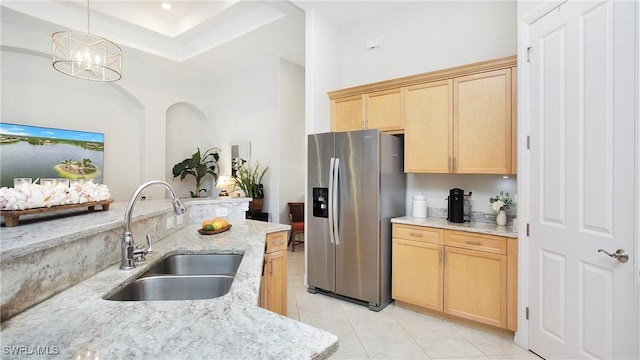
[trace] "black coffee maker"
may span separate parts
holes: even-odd
[[[448,199],[448,218],[447,218],[449,222],[460,223],[464,223],[464,190],[457,188],[452,188],[450,192]]]

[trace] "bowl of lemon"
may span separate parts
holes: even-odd
[[[207,219],[202,222],[202,227],[197,231],[203,235],[211,235],[220,233],[229,230],[232,226],[226,219],[222,218],[215,218],[211,219]]]

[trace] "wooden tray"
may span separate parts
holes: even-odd
[[[202,229],[198,229],[198,232],[203,235],[212,235],[224,232],[228,230],[233,226],[231,225],[230,225],[225,228],[219,230],[207,231],[206,231]]]
[[[54,206],[22,210],[0,210],[0,215],[4,218],[6,227],[13,227],[17,226],[21,215],[49,213],[65,210],[79,208],[88,208],[89,213],[94,212],[96,205],[101,205],[102,211],[108,211],[110,203],[114,202],[114,199],[109,199],[100,201],[81,203],[83,204],[74,204]]]

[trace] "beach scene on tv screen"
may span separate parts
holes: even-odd
[[[32,126],[0,122],[0,187],[13,187],[13,178],[32,178],[33,180],[45,178],[91,179],[96,183],[102,183],[104,155],[104,134],[91,132]]]

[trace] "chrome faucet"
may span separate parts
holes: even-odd
[[[136,266],[134,260],[144,260],[144,255],[151,251],[151,240],[149,235],[147,235],[147,247],[145,250],[141,247],[135,248],[131,228],[131,219],[134,206],[138,195],[146,188],[153,185],[164,185],[169,193],[171,197],[174,212],[178,215],[184,214],[186,212],[186,208],[179,200],[171,186],[164,181],[154,180],[142,184],[133,194],[129,200],[125,214],[124,223],[124,231],[121,244],[121,263],[119,268],[123,270],[133,269]]]

